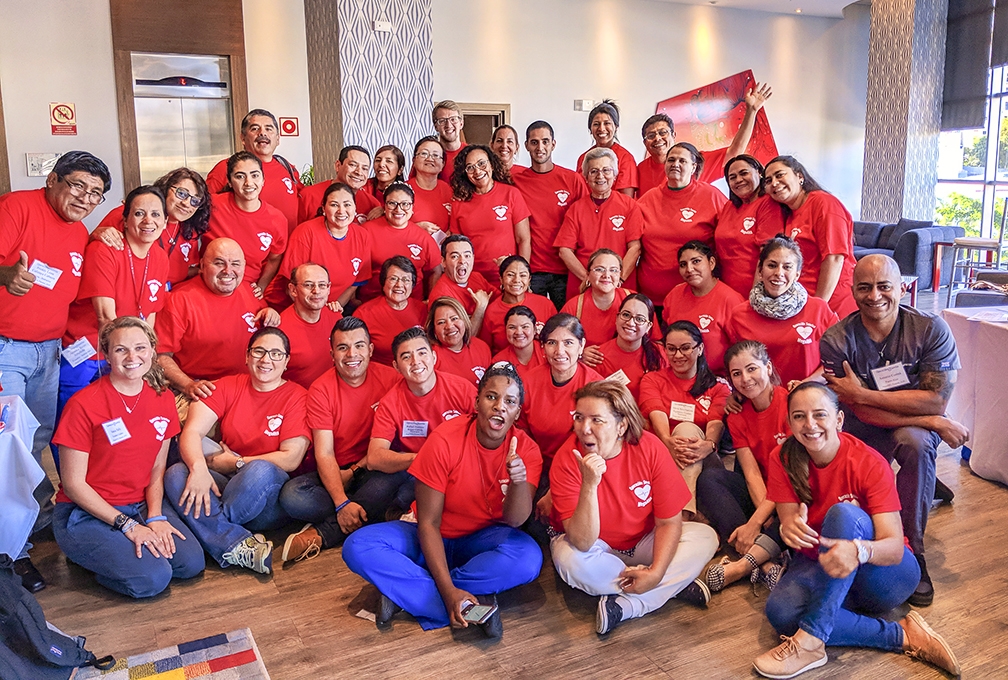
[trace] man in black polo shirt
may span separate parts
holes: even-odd
[[[942,319],[898,304],[905,290],[897,263],[886,255],[869,255],[858,262],[854,270],[853,294],[859,310],[826,331],[819,344],[828,385],[838,394],[846,416],[843,428],[901,466],[896,479],[901,505],[902,528],[921,567],[921,581],[908,601],[914,606],[928,606],[933,598],[933,588],[925,565],[923,537],[935,488],[937,448],[942,440],[954,449],[969,440],[966,428],[944,415],[960,367],[955,342],[949,327]]]

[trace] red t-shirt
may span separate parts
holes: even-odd
[[[413,326],[423,326],[427,317],[427,305],[410,297],[404,310],[394,310],[383,296],[364,303],[355,310],[353,315],[363,320],[367,325],[374,348],[372,362],[391,366],[394,359],[391,347],[394,338],[402,331]]]
[[[222,441],[235,452],[244,457],[253,457],[277,451],[283,441],[301,436],[311,439],[306,420],[307,391],[295,382],[287,381],[270,392],[258,392],[252,386],[248,373],[224,377],[215,381],[216,389],[202,402],[216,414],[219,422]]]
[[[638,269],[638,280],[641,291],[653,300],[662,300],[674,286],[682,282],[678,269],[678,249],[690,240],[699,240],[714,249],[714,233],[720,211],[727,199],[718,189],[708,184],[693,180],[684,189],[674,190],[664,186],[651,189],[640,198],[638,203],[644,215],[644,232],[642,238],[642,255]]]
[[[804,262],[799,280],[811,295],[815,294],[823,258],[828,255],[837,254],[845,256],[839,281],[829,301],[830,307],[842,318],[858,309],[853,299],[852,288],[855,260],[853,252],[853,221],[849,212],[837,198],[824,191],[815,191],[807,194],[806,200],[791,216],[787,221],[786,231],[791,238],[797,242],[802,251]]]
[[[758,314],[747,301],[733,309],[727,327],[727,333],[731,344],[746,339],[759,340],[765,344],[778,374],[785,385],[792,380],[804,380],[820,366],[819,340],[828,328],[840,320],[826,302],[810,295],[806,304],[800,312],[791,318],[783,320],[772,319]]]
[[[482,340],[474,337],[470,339],[469,344],[464,346],[461,352],[457,353],[441,346],[436,347],[437,359],[437,367],[439,371],[456,375],[470,381],[476,386],[491,363],[491,354],[489,346]]]
[[[538,366],[545,364],[545,357],[541,346],[538,340],[533,340],[532,346],[533,346],[532,356],[527,364],[522,364],[519,360],[515,351],[514,347],[509,344],[502,350],[492,357],[491,364],[492,365],[500,361],[505,361],[513,365],[521,378],[522,378],[523,384],[527,384],[528,375],[530,371]]]
[[[322,181],[301,189],[298,208],[298,224],[302,223],[318,217],[318,211],[322,206],[323,198],[327,189],[335,180],[328,182]],[[357,222],[362,225],[366,220],[368,213],[376,207],[380,207],[384,204],[363,188],[354,193],[357,216]]]
[[[98,240],[87,244],[82,277],[77,299],[70,307],[66,332],[63,337],[63,347],[68,346],[81,337],[87,337],[93,348],[98,348],[98,320],[91,297],[106,297],[114,299],[116,316],[139,316],[144,319],[161,310],[167,296],[165,286],[169,268],[168,257],[162,249],[152,246],[144,259],[138,259],[127,245],[122,251],[116,250]]]
[[[261,201],[259,209],[253,212],[245,212],[239,208],[232,192],[214,195],[209,228],[203,240],[203,250],[214,239],[223,237],[230,238],[239,243],[245,256],[246,263],[243,284],[250,285],[257,282],[266,259],[273,254],[281,255],[286,251],[288,231],[283,214],[264,200]]]
[[[597,489],[600,530],[598,538],[616,550],[629,550],[638,544],[642,538],[654,529],[656,518],[667,519],[678,515],[690,500],[691,494],[666,448],[656,436],[645,431],[637,445],[624,442],[619,453],[606,461],[606,470]],[[572,435],[560,447],[550,473],[550,490],[553,501],[551,523],[556,530],[563,531],[563,522],[572,517],[578,505],[582,480],[579,464],[572,451],[578,446],[576,436]]]
[[[624,382],[636,402],[640,403],[640,382],[645,374],[644,363],[644,351],[643,346],[632,352],[627,352],[619,347],[617,337],[600,345],[600,350],[606,358],[596,367],[596,371],[607,379],[619,379],[620,382]],[[661,348],[657,346],[660,366],[663,368],[667,366],[667,361]],[[629,383],[616,377],[620,371]]]
[[[440,276],[430,291],[428,298],[430,303],[441,297],[448,297],[457,300],[471,317],[476,309],[476,303],[468,289],[475,291],[485,291],[492,297],[500,291],[493,286],[478,272],[472,271],[465,286],[460,286],[445,275]]]
[[[536,333],[538,334],[546,320],[556,314],[556,307],[549,298],[530,292],[526,292],[523,302],[516,304],[505,303],[500,295],[496,297],[489,303],[485,313],[479,337],[489,344],[493,352],[498,352],[507,347],[505,316],[512,307],[520,305],[530,307],[536,318]]]
[[[411,178],[406,182],[414,191],[413,222],[430,222],[435,224],[443,231],[447,231],[449,227],[452,201],[452,189],[445,181],[438,179],[434,189],[429,190],[421,188],[415,178]]]
[[[300,221],[298,214],[298,195],[303,187],[296,169],[292,172],[273,157],[269,162],[263,162],[263,187],[259,198],[281,212],[286,223],[285,238]],[[227,159],[222,159],[209,173],[206,178],[208,190],[211,194],[216,194],[227,185]]]
[[[617,191],[627,188],[637,188],[641,186],[637,172],[637,165],[631,153],[615,141],[610,148],[615,154],[617,158],[619,171],[614,185],[612,190]],[[581,154],[577,161],[576,168],[581,169],[583,166],[584,157],[590,149]],[[597,147],[593,145],[592,149]]]
[[[445,163],[443,168],[438,177],[443,181],[450,185],[451,183],[451,178],[454,171],[454,163],[455,159],[465,146],[464,144],[455,150],[451,150],[445,149]],[[411,177],[415,175],[415,174],[411,168]]]
[[[531,214],[520,191],[514,186],[497,181],[487,194],[474,194],[470,200],[465,202],[456,200],[452,203],[450,227],[452,232],[466,235],[472,240],[474,249],[474,268],[488,280],[499,278],[496,258],[517,254],[515,226]]]
[[[200,247],[199,238],[185,239],[182,233],[182,228],[179,223],[169,220],[156,244],[167,253],[169,263],[168,280],[173,286],[187,279],[190,266],[199,264],[199,253]],[[118,205],[110,210],[99,224],[97,228],[111,226],[121,233],[125,231],[122,205]]]
[[[371,240],[371,279],[359,290],[359,297],[365,301],[382,296],[382,291],[379,281],[381,267],[386,260],[398,254],[409,258],[417,269],[417,281],[411,296],[418,301],[424,298],[423,283],[426,277],[441,264],[440,248],[428,232],[411,221],[402,229],[392,227],[382,215],[380,218],[364,223],[363,228],[370,232]]]
[[[545,363],[527,372],[528,377],[525,383],[525,401],[521,416],[521,426],[528,431],[539,445],[547,468],[558,448],[573,431],[573,412],[575,408],[574,393],[588,383],[604,379],[598,372],[580,363],[574,375],[566,384],[559,386],[554,385],[549,365]]]
[[[847,433],[840,432],[841,447],[833,460],[821,469],[813,463],[809,463],[809,482],[813,503],[808,509],[807,525],[818,533],[829,509],[837,503],[848,502],[858,506],[870,516],[883,513],[900,512],[901,506],[895,483],[895,476],[889,463],[874,449]],[[778,503],[800,503],[780,459],[780,446],[774,449],[770,457],[771,462],[767,484],[767,498]],[[809,559],[818,560],[818,547],[801,550]]]
[[[526,469],[526,481],[536,487],[543,467],[538,445],[526,434],[514,427],[508,432],[502,444],[496,449],[487,449],[480,444],[476,435],[476,423],[469,417],[460,417],[433,432],[421,449],[408,470],[419,481],[444,495],[444,503],[440,526],[441,536],[447,539],[460,538],[503,521],[503,510],[505,495],[511,482],[506,463],[512,436],[518,438],[517,455],[521,457]]]
[[[721,280],[746,299],[752,288],[760,251],[763,243],[778,234],[784,232],[784,220],[779,204],[768,196],[762,196],[737,208],[731,201],[726,202],[721,209],[714,235],[717,257],[721,270]]]
[[[159,395],[145,384],[139,396],[124,397],[117,392],[106,376],[79,391],[67,403],[52,441],[56,444],[88,453],[86,482],[104,500],[114,506],[132,504],[145,500],[145,492],[151,481],[151,472],[162,444],[181,432],[173,393],[167,389]],[[130,438],[111,444],[103,424],[121,419]],[[61,487],[56,497],[56,502],[72,502]],[[136,400],[136,406],[126,408]]]
[[[565,247],[571,249],[581,264],[586,267],[590,256],[599,248],[609,248],[622,258],[626,254],[630,241],[640,241],[643,228],[643,216],[634,199],[614,190],[600,206],[590,195],[579,200],[568,210],[561,228],[553,245],[557,248]],[[570,298],[578,294],[580,282],[575,276],[569,276],[566,296]],[[627,278],[633,286],[637,278],[631,273]]]
[[[692,422],[705,431],[709,422],[722,420],[725,413],[725,406],[730,393],[729,387],[719,380],[698,397],[693,397],[689,392],[695,383],[695,378],[685,380],[678,378],[670,367],[662,370],[649,373],[642,378],[640,388],[640,399],[641,413],[647,416],[654,411],[662,411],[669,414],[670,431],[682,422]],[[692,408],[692,420],[684,415]],[[677,407],[673,417],[673,404]]]
[[[294,305],[284,310],[280,315],[281,322],[279,328],[287,334],[291,347],[290,358],[284,376],[287,380],[295,382],[307,389],[321,375],[333,367],[329,338],[334,325],[342,316],[326,307],[322,307],[320,319],[313,324],[304,321],[297,313]]]
[[[585,334],[587,346],[600,345],[614,338],[616,334],[615,322],[621,303],[631,292],[625,288],[617,288],[613,302],[607,310],[601,310],[597,307],[590,289],[570,299],[562,307],[561,312],[576,316],[581,321]],[[582,301],[580,312],[578,308],[578,301]]]
[[[770,456],[786,439],[790,433],[787,404],[788,392],[784,387],[775,386],[771,403],[767,409],[761,412],[756,411],[751,401],[747,400],[743,405],[740,413],[727,414],[727,425],[732,438],[733,445],[737,448],[749,448],[758,465],[763,481],[767,483]]]
[[[329,370],[312,383],[307,396],[307,424],[313,430],[328,430],[332,432],[335,457],[339,467],[347,467],[362,459],[367,452],[376,410],[380,401],[401,379],[400,374],[390,367],[370,362],[365,380],[359,387],[352,387],[339,377],[335,369]]]
[[[418,452],[431,433],[435,431],[442,423],[474,412],[477,393],[472,382],[454,375],[437,371],[435,386],[428,394],[418,397],[411,392],[405,380],[398,382],[380,401],[374,417],[371,437],[390,441],[395,449],[413,453]]]
[[[199,276],[176,287],[157,316],[155,325],[159,341],[157,353],[172,353],[178,366],[192,378],[213,380],[246,371],[245,355],[249,337],[259,328],[254,316],[266,306],[263,301],[256,299],[248,286],[239,285],[231,295],[221,296],[211,291]]]
[[[531,239],[531,271],[567,275],[568,269],[559,256],[557,248],[553,245],[569,208],[580,199],[589,195],[582,175],[557,165],[550,172],[542,173],[530,170],[513,177],[515,185],[521,193],[531,213],[529,220]]]
[[[682,283],[673,288],[663,302],[663,319],[667,325],[675,321],[684,320],[695,323],[703,335],[705,356],[712,371],[719,375],[725,375],[724,354],[731,344],[727,335],[726,326],[733,309],[744,302],[745,298],[721,281],[717,281],[713,289],[705,296],[697,297],[688,284]]]
[[[286,285],[294,268],[309,261],[324,266],[328,271],[331,285],[330,300],[334,300],[351,286],[364,284],[371,278],[371,252],[372,248],[370,232],[355,223],[351,223],[346,235],[341,239],[334,238],[326,227],[324,217],[319,217],[300,224],[291,235],[289,243],[276,278],[284,280],[282,290],[286,296]]]
[[[88,240],[88,231],[82,222],[68,223],[59,216],[46,199],[44,189],[28,191],[16,191],[0,196],[0,266],[15,266],[20,260],[20,251],[26,252],[30,269],[38,263],[61,271],[51,290],[44,287],[38,279],[24,296],[12,296],[5,287],[0,287],[0,336],[28,342],[39,342],[61,337],[66,329],[69,306],[77,296],[82,274],[83,256]]]
[[[663,163],[656,162],[649,154],[637,165],[640,189],[637,195],[641,195],[652,188],[662,186],[667,186],[667,178]],[[699,177],[699,181],[709,184],[724,178],[724,165],[726,161],[727,148],[701,152],[704,159],[704,165]]]

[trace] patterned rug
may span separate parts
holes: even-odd
[[[110,670],[102,671],[92,668],[81,669],[75,679],[126,680],[190,680],[194,679],[221,680],[269,680],[269,676],[263,663],[250,629],[246,628],[225,634],[221,634],[138,655],[117,659],[115,666]]]

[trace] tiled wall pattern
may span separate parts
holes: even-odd
[[[861,214],[862,220],[894,222],[901,218],[932,219],[934,209],[938,145],[944,66],[945,21],[948,0],[873,0],[871,10],[865,148]]]
[[[306,41],[311,113],[313,166],[316,181],[333,178],[335,174],[334,164],[343,145],[343,123],[340,80],[339,28],[336,3],[331,0],[305,0]]]
[[[338,7],[343,133],[345,144],[359,144],[372,150],[389,143],[399,145],[409,161],[414,143],[421,137],[433,132],[430,115],[433,100],[432,25],[430,0],[338,0]],[[392,32],[376,32],[373,26],[374,20],[386,20],[392,23]]]

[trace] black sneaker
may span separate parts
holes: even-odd
[[[375,619],[376,627],[380,630],[387,630],[391,628],[392,624],[391,620],[396,613],[403,610],[383,593],[379,593],[380,597],[377,611],[375,615]]]
[[[486,637],[492,639],[500,639],[503,634],[503,628],[499,606],[487,621],[479,626]],[[490,601],[485,603],[488,604],[498,605],[495,594]]]
[[[596,632],[600,635],[606,635],[614,629],[622,622],[624,613],[621,606],[617,603],[615,595],[604,595],[599,597],[596,615]]]
[[[40,591],[45,588],[46,584],[42,575],[33,564],[28,556],[14,561],[13,568],[16,574],[21,577],[22,586],[31,593],[35,593]]]
[[[934,595],[934,591],[932,582],[927,570],[925,559],[923,555],[915,556],[919,564],[921,573],[920,580],[915,590],[906,601],[911,605],[915,607],[926,607],[932,604]]]
[[[675,599],[686,602],[700,608],[706,608],[711,598],[711,593],[706,583],[699,579],[695,579],[674,597]]]
[[[934,494],[934,499],[940,502],[940,504],[950,504],[953,500],[955,496],[954,492],[945,484],[941,480],[936,478]]]

